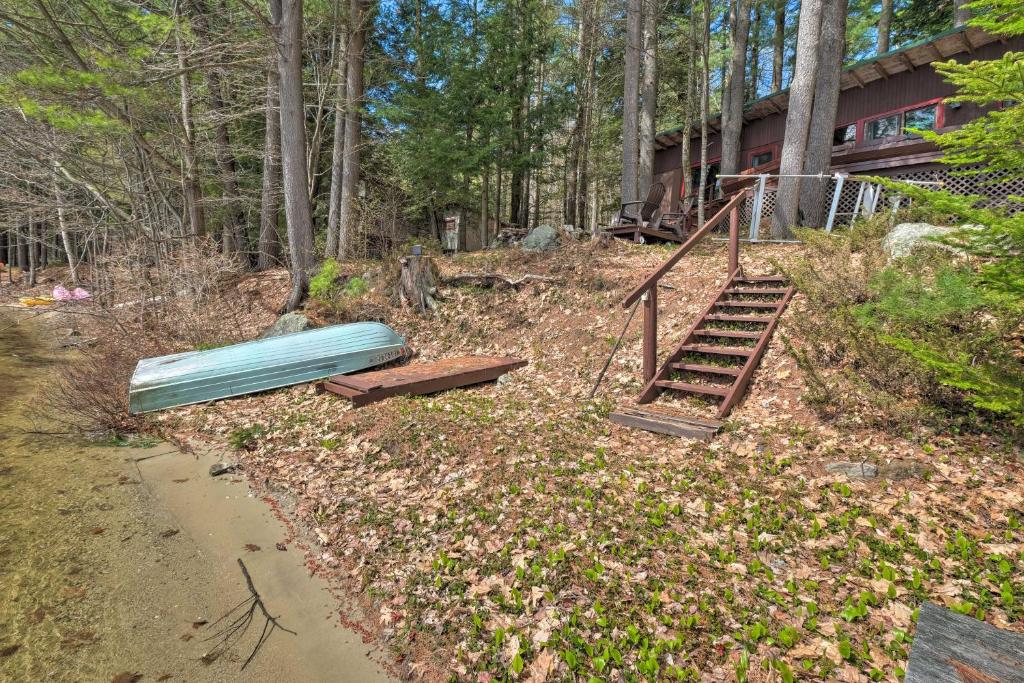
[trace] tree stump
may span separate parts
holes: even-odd
[[[437,308],[435,276],[435,268],[430,257],[418,255],[411,255],[400,258],[401,269],[399,285],[399,297],[402,304],[413,308],[418,314],[429,315]]]

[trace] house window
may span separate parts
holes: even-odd
[[[868,121],[865,132],[867,140],[881,140],[899,135],[901,131],[900,121],[901,115],[898,113]]]
[[[937,104],[932,104],[927,106],[915,109],[909,110],[904,114],[904,128],[910,128],[922,130],[935,130],[937,122]]]
[[[834,130],[833,141],[833,145],[841,145],[856,141],[857,126],[855,122],[847,125],[838,127]]]
[[[755,168],[771,162],[773,159],[773,150],[767,150],[765,151],[759,152],[752,154],[749,167]]]

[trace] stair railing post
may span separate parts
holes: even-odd
[[[740,221],[738,205],[733,207],[730,213],[729,222],[728,264],[728,275],[730,275],[738,269],[739,249],[739,227]]]
[[[643,371],[644,383],[648,382],[655,376],[657,369],[657,282],[642,295],[644,317],[643,322]]]

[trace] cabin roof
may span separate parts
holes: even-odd
[[[873,81],[885,79],[902,72],[911,71],[936,61],[945,60],[964,52],[971,53],[976,49],[1000,39],[974,26],[960,26],[908,45],[852,63],[843,68],[840,81],[840,91],[864,87]],[[787,88],[748,102],[744,105],[743,119],[745,123],[785,111],[788,105],[789,89]],[[684,125],[655,134],[655,149],[660,150],[678,145],[684,138]],[[720,113],[708,119],[712,131],[717,132],[716,122],[720,121]],[[699,122],[694,122],[690,126],[690,136],[699,135]]]

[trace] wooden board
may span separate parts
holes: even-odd
[[[609,419],[617,424],[632,428],[638,428],[658,433],[695,439],[709,441],[722,426],[721,422],[660,411],[622,407],[609,414]]]
[[[977,620],[925,602],[921,607],[904,683],[1024,683],[1024,634],[1007,631]]]
[[[494,380],[506,373],[527,364],[525,360],[510,357],[464,356],[426,363],[420,363],[352,375],[338,375],[329,378],[320,385],[320,389],[349,398],[355,407],[360,407],[391,396],[428,394]]]

